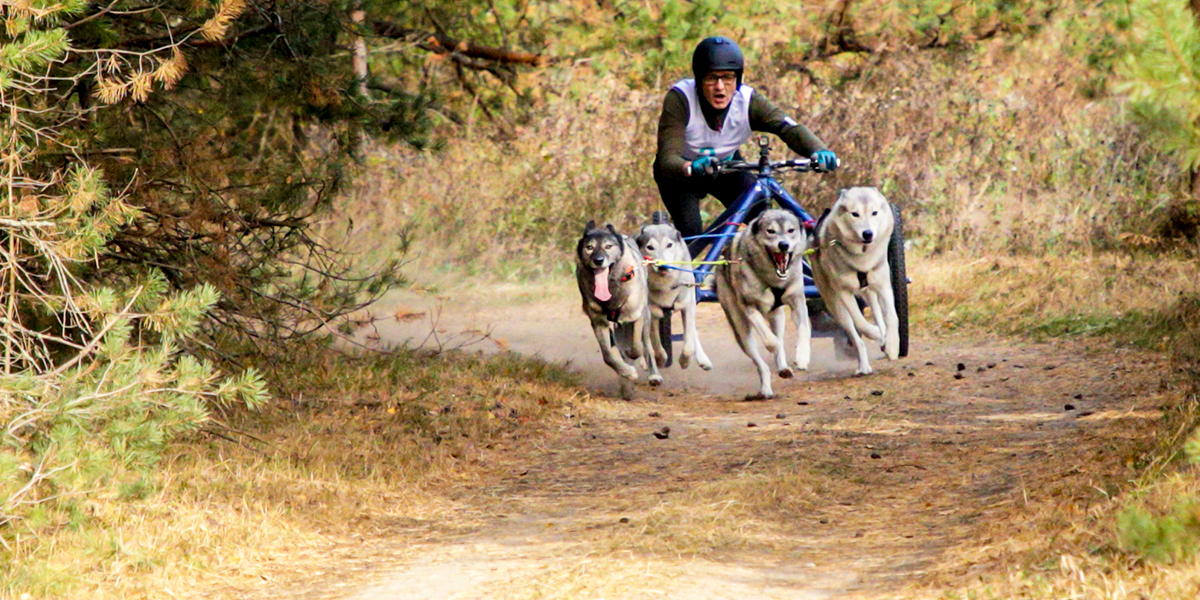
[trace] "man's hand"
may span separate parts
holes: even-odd
[[[717,160],[711,156],[703,156],[690,163],[688,170],[688,176],[694,176],[702,174],[707,175],[713,175],[717,167]]]
[[[838,167],[839,161],[834,152],[827,150],[820,150],[811,155],[811,159],[814,164],[814,170],[818,172],[832,172]]]

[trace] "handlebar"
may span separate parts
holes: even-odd
[[[810,159],[800,158],[781,161],[773,161],[768,163],[767,167],[770,171],[785,170],[792,170],[802,172],[807,172],[815,170],[815,162]],[[740,172],[754,172],[763,170],[763,165],[757,162],[735,161],[716,163],[717,173]]]
[[[758,139],[759,152],[760,156],[758,162],[735,161],[715,163],[716,174],[735,172],[754,172],[764,175],[768,175],[775,170],[807,172],[816,171],[816,161],[806,158],[798,158],[781,161],[769,161],[769,142],[765,135]],[[841,168],[842,162],[838,157],[836,167]]]

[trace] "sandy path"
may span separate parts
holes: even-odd
[[[639,386],[635,402],[598,401],[549,437],[507,449],[487,480],[459,491],[456,499],[477,513],[480,526],[414,550],[413,559],[379,574],[372,585],[314,595],[369,600],[540,598],[888,598],[904,586],[969,568],[947,552],[992,542],[994,528],[1046,494],[1099,494],[1109,480],[1122,478],[1120,456],[1150,432],[1144,423],[1158,417],[1159,385],[1165,367],[1153,356],[1074,343],[1022,344],[982,338],[913,338],[912,357],[893,364],[875,356],[876,375],[853,378],[854,362],[834,359],[830,339],[817,341],[812,370],[792,381],[775,380],[777,399],[761,402],[740,401],[756,382],[750,362],[735,345],[717,305],[703,305],[700,328],[714,371],[667,369],[664,389]],[[585,384],[601,396],[616,397],[615,376],[601,361],[591,334],[573,296],[557,292],[548,296],[460,297],[453,302],[415,295],[394,298],[394,310],[407,319],[382,323],[376,334],[383,340],[455,346],[488,331],[490,338],[473,345],[485,351],[499,347],[571,362],[584,373]],[[437,306],[437,342],[426,338]],[[665,426],[671,431],[665,440],[654,436]]]

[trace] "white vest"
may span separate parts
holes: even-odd
[[[715,131],[709,127],[702,112],[695,79],[683,79],[672,87],[681,91],[687,99],[689,110],[689,115],[686,131],[683,158],[692,161],[706,154],[704,149],[710,149],[716,158],[723,160],[732,155],[751,135],[749,116],[750,103],[753,90],[750,86],[743,84],[735,93],[726,113],[724,123],[720,131]]]

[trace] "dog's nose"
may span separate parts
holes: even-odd
[[[780,241],[778,245],[779,251],[782,253],[787,253],[791,245],[786,241]]]
[[[864,243],[870,243],[873,239],[874,235],[873,231],[869,230],[864,230],[861,235]]]

